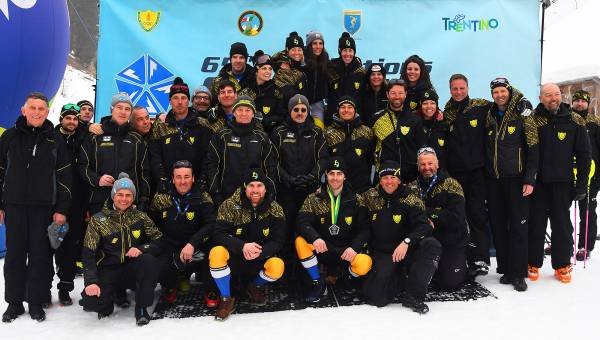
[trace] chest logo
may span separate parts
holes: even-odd
[[[298,87],[301,91],[303,87],[303,83],[301,81],[298,86]]]
[[[190,144],[194,144],[195,140],[195,137],[192,136],[189,138]]]
[[[132,234],[135,239],[138,239],[141,235],[141,231],[139,230],[134,230],[133,229]]]
[[[169,137],[165,139],[165,145],[170,144],[171,140],[171,138]]]
[[[270,111],[270,107],[268,106],[263,106],[263,108],[262,109],[264,114],[268,114]]]
[[[190,221],[194,219],[195,215],[196,214],[192,211],[193,212],[186,212],[186,216],[189,221],[190,219]]]
[[[347,216],[349,217],[345,217],[345,221],[347,225],[351,225],[352,223],[352,216]]]
[[[355,152],[357,155],[357,156],[361,156],[362,154],[362,149],[358,148],[357,149],[356,147]]]
[[[409,133],[410,129],[410,127],[408,126],[402,126],[401,125],[400,130],[403,135],[407,135]]]
[[[162,214],[162,218],[165,219],[167,218],[167,211],[163,211]]]
[[[355,82],[354,85],[354,86],[357,91],[360,87],[360,82]]]
[[[240,138],[238,137],[231,137],[231,142],[235,143],[239,143],[240,142]]]
[[[320,224],[324,224],[325,222],[325,221],[324,217],[321,217],[320,220]]]
[[[417,103],[413,101],[412,102],[411,100],[410,105],[411,110],[413,110],[417,107]]]
[[[439,145],[439,146],[443,147],[445,143],[445,140],[443,139],[439,139],[437,140]]]
[[[400,215],[393,215],[393,221],[397,224],[399,224],[401,220],[402,216]]]
[[[514,134],[515,130],[516,132],[516,127],[514,126],[508,126],[507,130],[509,134],[512,134],[510,135]]]
[[[237,227],[235,234],[238,236],[242,234],[242,229],[240,226],[238,229]]]
[[[372,221],[375,221],[377,217],[377,215],[375,212],[372,216]]]
[[[270,231],[269,227],[265,227],[267,228],[263,228],[262,231],[262,232],[265,237],[269,237],[268,236],[270,232]]]
[[[115,239],[114,237],[111,241],[112,244],[116,244],[118,240],[119,239],[115,237]]]
[[[477,119],[472,119],[474,120],[470,120],[469,123],[473,128],[476,128],[478,124]]]
[[[558,135],[558,139],[562,141],[563,140],[566,138],[566,132],[558,132],[557,137]]]

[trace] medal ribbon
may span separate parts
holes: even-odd
[[[332,225],[336,225],[337,223],[338,216],[340,204],[340,201],[341,193],[335,198],[334,199],[332,191],[328,188],[328,192],[330,199],[331,209],[331,213]]]

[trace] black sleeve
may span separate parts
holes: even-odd
[[[203,173],[206,178],[209,192],[216,205],[221,204],[225,199],[221,192],[219,177],[219,171],[222,166],[223,159],[221,159],[222,155],[221,151],[224,147],[221,142],[220,135],[218,134],[214,134],[210,141],[203,168]]]
[[[465,200],[463,196],[455,193],[447,193],[447,204],[442,207],[427,207],[426,210],[428,218],[433,222],[436,229],[451,231],[459,231],[464,226],[465,216]]]
[[[276,194],[276,184],[275,180],[278,178],[278,156],[277,152],[274,147],[269,138],[265,135],[264,147],[263,152],[266,152],[263,156],[263,168],[268,179],[274,194]]]
[[[6,132],[0,136],[0,209],[4,208],[2,197],[3,199],[4,180],[6,171],[6,167],[8,162],[8,149],[10,141],[12,137],[12,129],[9,133]]]
[[[169,180],[164,170],[163,164],[162,151],[162,141],[159,139],[151,139],[148,146],[148,150],[150,157],[150,165],[152,177],[154,182],[157,186],[157,191],[161,192],[165,191],[166,187],[165,183]]]
[[[81,145],[78,160],[78,169],[81,177],[90,187],[95,188],[99,187],[99,180],[102,174],[98,174],[95,170],[96,164],[97,161],[95,157],[96,141],[96,136],[92,134],[88,134]]]
[[[149,181],[150,173],[150,163],[147,144],[142,140],[138,144],[138,160],[142,160],[136,165],[138,174],[139,174],[138,182],[140,186],[138,202],[144,205],[149,203],[150,197],[150,185]]]
[[[283,210],[279,207],[281,216],[271,216],[271,225],[269,226],[271,233],[269,239],[262,245],[262,250],[261,254],[259,258],[264,259],[271,257],[281,250],[285,242],[286,230],[285,220],[283,214]]]
[[[357,226],[358,230],[350,245],[355,252],[360,252],[364,247],[370,238],[370,226],[369,213],[368,208],[359,203],[356,217],[358,222]]]
[[[315,177],[318,182],[321,175],[324,171],[326,167],[327,162],[330,156],[329,154],[329,150],[327,147],[324,135],[320,130],[316,135],[315,146],[315,150],[316,160],[315,165],[311,172],[311,174]]]
[[[197,250],[203,242],[205,238],[209,237],[212,235],[216,218],[215,214],[215,210],[213,204],[208,202],[202,204],[200,209],[201,219],[200,221],[201,227],[192,237],[189,242],[191,244],[194,246],[195,250]]]
[[[527,160],[525,166],[525,171],[523,181],[524,184],[535,186],[539,164],[539,138],[538,131],[532,116],[529,116],[524,119],[524,129],[526,145]]]
[[[97,229],[96,219],[92,217],[86,230],[82,250],[82,258],[84,277],[84,285],[87,286],[91,284],[99,284],[99,280],[97,271],[96,256],[96,252],[100,244],[101,239]]]
[[[271,139],[273,148],[278,154],[278,167],[277,171],[278,179],[279,183],[284,185],[290,188],[292,187],[291,181],[291,177],[281,164],[281,159],[279,156],[280,150],[282,143],[281,137],[280,130],[276,128],[271,134]]]
[[[316,239],[321,238],[318,232],[314,229],[313,225],[317,223],[317,217],[312,210],[311,204],[311,198],[309,195],[305,200],[299,212],[297,217],[296,230],[299,236],[303,237],[307,242],[312,244]]]
[[[56,185],[57,192],[56,203],[54,209],[57,212],[66,216],[68,213],[71,202],[71,190],[73,183],[73,176],[71,156],[69,155],[66,144],[63,138],[57,133],[54,140],[57,142]]]
[[[411,230],[407,236],[407,237],[411,239],[411,243],[414,242],[418,242],[431,234],[433,230],[430,224],[428,223],[427,218],[424,207],[421,202],[419,205],[409,205],[408,216],[411,226]]]
[[[145,213],[141,213],[144,215],[143,222],[144,220],[144,234],[149,241],[139,247],[140,251],[156,256],[160,255],[163,250],[167,248],[166,243],[160,230],[156,226],[154,222],[145,214]]]
[[[577,174],[576,189],[576,193],[586,192],[587,188],[588,180],[588,176],[590,168],[591,158],[591,148],[590,141],[585,125],[577,125],[577,129],[575,143],[575,148],[574,152],[576,159]]]

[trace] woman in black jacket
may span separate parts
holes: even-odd
[[[420,103],[420,99],[426,90],[430,89],[434,89],[430,79],[429,71],[426,66],[424,60],[417,55],[412,55],[405,60],[401,68],[401,78],[408,84],[407,95],[404,103],[413,111],[418,110]]]
[[[313,116],[316,125],[324,130],[324,124],[323,120],[326,103],[327,103],[328,89],[327,66],[329,62],[329,56],[325,48],[323,35],[318,31],[309,31],[306,36],[306,45],[304,54],[306,63],[305,70],[307,78],[307,87],[306,92],[310,107],[311,116]]]
[[[426,143],[425,145],[434,149],[438,159],[440,169],[445,169],[445,165],[446,161],[445,156],[445,147],[446,137],[448,130],[448,124],[443,119],[443,113],[439,110],[438,103],[438,94],[433,90],[426,90],[420,100],[420,108],[414,113],[422,118],[423,126],[423,130],[426,137]]]
[[[357,99],[359,107],[358,111],[364,124],[372,128],[375,121],[374,120],[375,113],[386,108],[388,100],[386,95],[387,89],[386,76],[386,72],[382,64],[374,63],[369,66],[364,81]]]

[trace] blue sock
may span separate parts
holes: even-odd
[[[214,279],[217,286],[220,292],[221,296],[226,297],[231,297],[230,288],[230,282],[231,272],[230,267],[226,266],[221,268],[215,269],[211,268],[210,271],[211,275]]]
[[[318,262],[317,257],[313,254],[312,256],[306,259],[301,260],[301,262],[303,266],[307,271],[309,275],[313,281],[316,281],[320,279],[320,274],[318,266]]]

